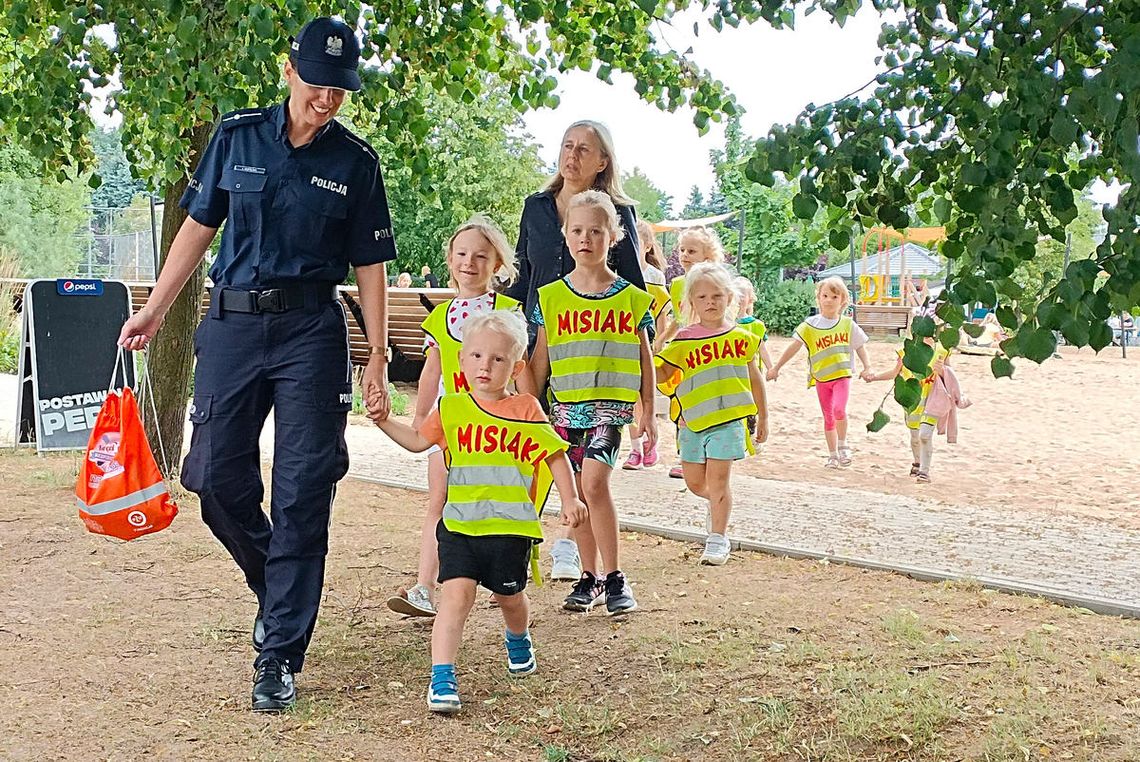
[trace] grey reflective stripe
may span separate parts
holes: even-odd
[[[139,505],[167,492],[164,482],[160,481],[155,484],[122,497],[106,501],[99,502],[89,506],[80,498],[76,498],[77,505],[82,510],[90,515],[103,515]]]
[[[508,465],[504,466],[453,466],[448,470],[448,483],[455,486],[477,486],[518,487],[529,490],[532,480],[521,473],[517,467]]]
[[[822,360],[838,354],[851,354],[850,345],[836,345],[820,351],[813,354],[811,358],[812,363],[815,364]]]
[[[627,373],[608,371],[588,371],[579,373],[552,375],[550,381],[551,387],[555,393],[582,390],[608,388],[618,388],[636,390],[640,389],[641,381],[641,372]]]
[[[551,362],[562,360],[586,357],[599,357],[621,359],[640,360],[640,343],[617,342],[604,340],[581,340],[555,344],[549,346],[549,354]]]
[[[749,377],[747,366],[743,365],[716,365],[701,370],[685,378],[678,387],[676,393],[680,397],[686,395],[694,389],[705,384],[726,380],[739,380],[747,382]]]
[[[718,396],[705,401],[687,409],[682,408],[682,414],[687,424],[699,422],[701,418],[709,415],[718,410],[727,410],[733,408],[754,405],[754,399],[750,393],[741,392],[725,396]]]
[[[482,500],[470,502],[447,502],[444,509],[444,515],[455,520],[465,522],[472,522],[490,519],[496,519],[520,522],[538,522],[538,513],[534,504],[530,502],[503,502],[491,500]]]

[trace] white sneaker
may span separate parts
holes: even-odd
[[[551,574],[551,580],[557,580],[576,581],[580,579],[582,574],[580,557],[577,545],[573,540],[563,538],[554,541],[550,553],[553,562]]]
[[[408,616],[419,616],[434,617],[437,613],[429,596],[427,588],[422,585],[418,584],[407,590],[404,594],[391,597],[387,602],[388,607],[395,612]]]
[[[728,561],[731,548],[729,541],[724,535],[714,533],[710,533],[706,539],[705,548],[700,560],[700,564],[705,565],[723,565]]]

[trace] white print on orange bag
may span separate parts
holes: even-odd
[[[102,474],[91,473],[89,479],[89,486],[93,489],[99,486],[103,479],[120,475],[123,471],[123,465],[116,460],[119,448],[121,436],[120,432],[107,432],[102,434],[88,454],[88,459],[102,470]]]

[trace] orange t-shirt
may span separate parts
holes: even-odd
[[[548,420],[537,399],[530,394],[514,394],[497,401],[475,400],[478,406],[487,414],[505,419],[534,422],[544,422]],[[447,449],[446,437],[442,427],[438,407],[428,417],[420,427],[419,434],[426,440],[436,443],[443,449]]]

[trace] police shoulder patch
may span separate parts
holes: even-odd
[[[250,108],[248,109],[242,109],[230,112],[224,115],[220,121],[221,127],[225,129],[232,129],[240,125],[253,124],[264,121],[267,117],[267,108]]]

